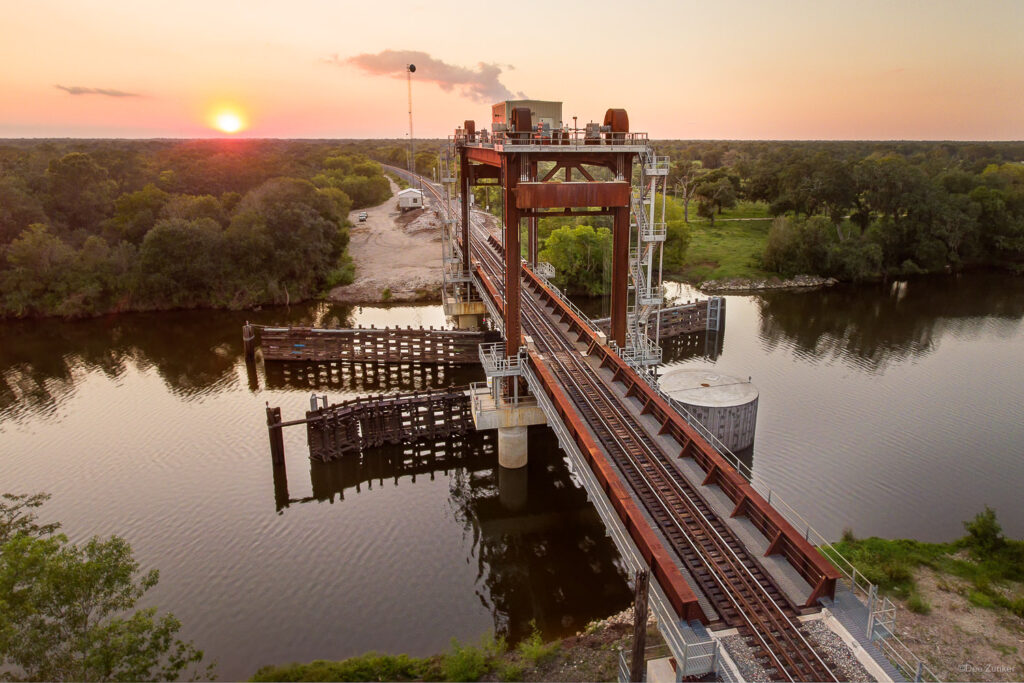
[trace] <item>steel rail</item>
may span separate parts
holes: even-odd
[[[583,399],[620,451],[627,456],[631,465],[685,539],[761,643],[766,652],[778,665],[777,670],[792,680],[788,669],[776,656],[776,649],[798,675],[806,673],[819,680],[822,670],[836,679],[829,668],[785,614],[783,610],[715,526],[694,499],[696,494],[680,484],[674,469],[668,470],[658,456],[664,457],[632,421],[605,384],[592,374],[594,370],[577,358],[579,353],[562,335],[548,316],[539,310],[541,304],[532,296],[526,297],[533,311],[548,329],[544,331],[534,326],[534,332],[561,347],[562,351],[550,349],[554,359],[563,370],[563,383],[571,383],[576,389],[577,398]],[[728,586],[723,567],[712,563],[707,556],[709,549],[698,546],[688,530],[672,512],[680,509],[661,494],[659,484],[638,459],[636,452],[646,450],[654,458],[647,461],[660,477],[662,486],[667,481],[688,510],[692,519],[718,539],[716,545],[735,575],[742,578],[738,585]],[[749,615],[763,613],[760,625],[769,626],[768,637],[774,644],[774,648],[767,643]],[[635,443],[633,449],[625,440],[620,429],[611,424],[610,413],[617,418]],[[795,633],[799,638],[799,644],[789,634],[786,642],[781,642],[772,631],[773,626],[780,634]],[[805,652],[810,652],[818,662],[809,661]],[[590,392],[582,385],[581,380],[590,382]],[[738,590],[735,598],[729,590]],[[596,401],[603,400],[604,410]],[[575,369],[568,367],[569,358]],[[795,662],[789,651],[800,661]],[[600,438],[608,445],[608,438]],[[815,663],[821,667],[816,672]]]
[[[761,581],[757,578],[706,516],[693,499],[694,494],[687,493],[675,479],[663,469],[662,475],[686,497],[691,513],[695,512],[703,521],[703,526],[719,538],[719,551],[725,550],[735,558],[729,561],[734,573],[739,575],[748,574],[750,579],[743,581],[746,592],[750,594],[749,598],[740,597],[746,609],[741,606],[731,592],[738,588],[728,584],[721,568],[716,571],[714,566],[707,559],[708,550],[700,548],[693,542],[691,532],[684,528],[672,513],[673,507],[670,503],[663,500],[658,501],[664,513],[677,527],[695,555],[704,565],[713,581],[717,582],[722,596],[732,603],[736,613],[746,624],[752,635],[761,641],[764,652],[776,662],[778,671],[792,680],[785,666],[778,660],[772,647],[765,640],[761,633],[763,626],[773,627],[781,633],[796,633],[802,642],[798,644],[780,642],[769,629],[769,637],[775,644],[775,649],[782,650],[782,657],[789,662],[790,668],[799,672],[802,664],[793,661],[786,650],[795,650],[799,658],[804,660],[802,666],[813,680],[821,680],[820,672],[824,671],[835,680],[835,676],[789,619]],[[570,375],[561,379],[563,383],[568,385],[567,379],[576,387],[577,400],[582,399],[588,403],[595,418],[603,422],[608,435],[616,441],[619,449],[630,458],[637,473],[644,480],[647,490],[657,496],[658,487],[643,470],[642,466],[629,453],[629,448],[606,419],[606,412],[597,407],[578,381],[579,368],[574,374],[565,364],[564,360],[554,355],[554,359],[563,368],[563,374]],[[554,344],[547,343],[549,353],[568,353],[570,358],[579,363],[575,356],[579,354],[556,328],[534,297],[523,297],[534,314],[550,329],[547,333],[543,332],[529,316],[524,322],[538,340],[543,336],[549,340],[554,340]],[[497,270],[502,266],[492,249],[473,250],[481,252],[482,260],[489,266],[487,270],[497,279]],[[762,592],[785,622],[780,624],[770,608],[762,602],[758,607],[750,603],[750,599],[761,599]],[[760,623],[755,625],[748,615],[757,613],[757,607],[771,617],[771,624]],[[622,421],[632,430],[634,439],[650,450],[652,445],[643,443],[644,439],[626,419]],[[814,656],[821,669],[814,671],[814,663],[807,660],[806,655],[800,651],[800,645]],[[558,344],[564,348],[562,352],[554,351],[551,347]],[[607,410],[614,410],[613,403],[606,400]],[[664,467],[655,457],[656,466]],[[592,370],[588,366],[584,366],[592,375]],[[595,387],[594,378],[591,378],[591,385]],[[607,391],[602,382],[599,386]],[[602,438],[601,441],[607,442],[607,438]],[[613,395],[612,400],[617,401]],[[476,247],[475,243],[470,247]]]

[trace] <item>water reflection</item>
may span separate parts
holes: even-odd
[[[928,278],[865,286],[838,286],[809,292],[765,292],[756,298],[761,313],[760,336],[768,351],[782,345],[793,345],[803,357],[815,360],[840,359],[869,370],[882,370],[889,364],[932,353],[943,335],[976,330],[983,326],[1007,337],[1015,333],[1024,314],[1024,279],[988,274],[976,274],[969,276]]]
[[[481,369],[478,365],[383,364],[367,363],[299,363],[274,361],[264,365],[266,386],[270,389],[327,389],[364,394],[419,390],[452,386],[462,386],[485,378]]]
[[[49,414],[74,391],[76,379],[98,369],[110,378],[120,378],[130,365],[142,370],[153,368],[173,394],[187,400],[213,392],[231,389],[237,382],[234,368],[242,355],[241,326],[248,320],[256,324],[337,327],[364,325],[445,325],[439,306],[386,306],[364,307],[316,302],[292,307],[269,307],[254,311],[181,311],[123,314],[82,321],[43,320],[6,320],[0,328],[0,417],[14,417],[30,413]],[[272,387],[288,387],[287,369],[271,368],[268,379]],[[451,381],[443,373],[422,379],[424,386],[447,386]],[[256,392],[259,382],[253,368],[248,369],[249,389]],[[366,383],[365,390],[380,389],[387,377]],[[352,384],[353,390],[365,389],[359,376]],[[406,380],[400,377],[395,388],[404,388]],[[411,387],[416,387],[417,378],[410,378]],[[340,379],[337,386],[344,386],[346,380]]]
[[[357,493],[383,486],[385,479],[397,486],[405,480],[414,485],[420,476],[433,482],[438,473],[448,476],[450,472],[460,469],[471,471],[494,467],[496,460],[495,432],[483,432],[461,437],[457,436],[432,442],[423,441],[413,444],[378,447],[361,454],[353,454],[328,462],[309,459],[312,496],[300,498],[289,498],[285,467],[274,467],[275,481],[275,507],[279,513],[291,505],[312,502],[340,502],[346,500],[346,491]],[[305,460],[306,453],[291,454],[291,461]]]
[[[342,503],[358,494],[370,495],[388,484],[394,489],[445,476],[449,483],[449,508],[472,542],[470,551],[476,565],[476,595],[493,615],[494,630],[514,643],[529,635],[534,622],[546,637],[560,637],[575,632],[588,622],[627,607],[631,597],[616,551],[584,490],[574,480],[547,428],[535,427],[529,433],[530,464],[514,471],[498,467],[495,434],[488,432],[411,445],[383,447],[327,463],[310,461],[311,497],[289,498],[285,468],[275,468],[275,506],[281,514],[291,505],[315,502]]]
[[[668,364],[696,358],[704,358],[710,361],[716,360],[724,349],[725,331],[724,322],[720,331],[709,331],[661,337],[660,343],[663,353],[663,363]]]

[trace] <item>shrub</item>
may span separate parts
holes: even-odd
[[[426,660],[413,659],[405,655],[392,656],[370,652],[363,655],[340,661],[317,660],[304,664],[295,664],[278,667],[269,666],[260,668],[252,680],[259,681],[406,681],[423,678]]]
[[[525,668],[523,666],[516,664],[506,664],[500,669],[499,676],[502,681],[520,681],[524,679]]]
[[[451,651],[445,655],[442,667],[445,680],[452,681],[478,681],[488,670],[487,660],[483,651],[470,645],[463,645],[453,638]]]
[[[534,666],[537,666],[553,657],[559,646],[557,642],[545,644],[535,622],[531,622],[532,633],[527,638],[520,642],[517,648],[520,655]]]
[[[926,599],[922,596],[917,591],[913,591],[907,601],[907,606],[910,611],[920,614],[928,614],[931,610],[931,606]]]
[[[1017,616],[1024,619],[1024,596],[1021,596],[1012,601],[1010,606],[1010,610]]]
[[[977,514],[971,522],[964,522],[964,527],[968,533],[965,541],[975,552],[980,557],[984,558],[993,556],[1007,544],[1002,534],[1001,526],[996,519],[996,512],[986,505],[984,511]]]
[[[971,590],[968,595],[968,599],[970,603],[976,606],[990,609],[995,607],[995,603],[991,597],[986,593],[979,590]]]

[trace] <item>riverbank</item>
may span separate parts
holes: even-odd
[[[877,538],[856,539],[849,532],[834,546],[901,608],[897,611],[896,630],[902,641],[921,657],[941,680],[968,681],[1020,681],[1024,675],[1024,541],[1005,540],[993,513],[987,509],[971,522],[964,523],[969,535],[952,543],[928,543],[904,539],[889,540]]]
[[[605,619],[589,623],[583,631],[573,636],[545,643],[537,632],[514,647],[508,647],[504,641],[488,633],[475,644],[454,642],[446,653],[421,658],[373,653],[338,661],[318,660],[310,663],[263,667],[253,676],[252,681],[413,681],[616,681],[618,673],[619,651],[631,651],[633,636],[633,614],[630,608]],[[648,618],[647,643],[648,648],[664,645],[653,618]]]
[[[697,286],[701,291],[709,293],[756,291],[764,290],[809,288],[836,285],[839,281],[835,278],[812,275],[798,275],[791,278],[782,279],[776,276],[768,278],[734,278],[718,280],[711,280],[700,282]]]

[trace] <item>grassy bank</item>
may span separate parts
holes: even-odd
[[[905,610],[897,618],[897,629],[904,642],[928,661],[933,670],[944,680],[1021,680],[1024,673],[1024,541],[1005,539],[993,511],[987,509],[973,520],[965,523],[966,536],[952,543],[928,543],[904,539],[856,538],[849,532],[834,546],[869,580]]]
[[[776,275],[760,268],[760,258],[764,250],[772,219],[768,213],[768,206],[762,202],[743,202],[715,217],[714,225],[707,219],[696,218],[696,205],[690,204],[690,241],[683,267],[678,272],[666,273],[668,278],[697,284],[705,280],[737,278],[754,279],[766,278]]]
[[[558,641],[544,642],[537,631],[514,647],[508,647],[504,639],[488,634],[475,643],[460,643],[454,640],[448,652],[423,658],[371,653],[339,661],[318,660],[310,663],[262,667],[251,680],[258,681],[525,681],[617,681],[619,648],[628,650],[632,643],[631,609],[606,620],[590,624],[582,633]],[[648,627],[648,646],[663,643],[654,627]]]
[[[952,543],[928,543],[904,539],[890,540],[877,538],[857,539],[849,531],[835,547],[869,580],[889,595],[909,600],[912,611],[927,613],[928,606],[916,591],[913,571],[921,567],[927,567],[939,573],[967,582],[969,589],[965,596],[976,607],[1005,609],[1024,619],[1024,556],[1024,541],[1009,540],[1003,537],[993,510],[987,508],[972,521],[964,524],[969,534]]]

